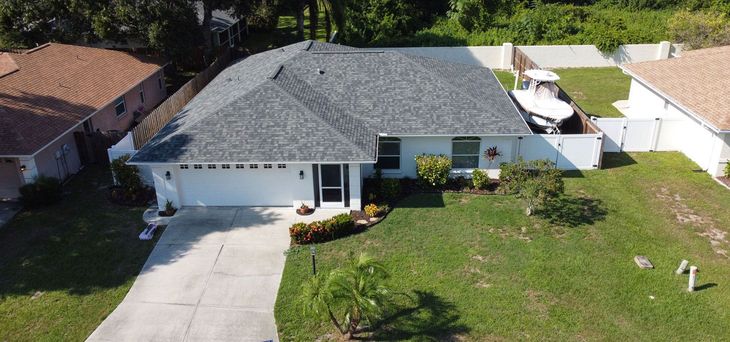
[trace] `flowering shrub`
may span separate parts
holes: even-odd
[[[348,235],[354,232],[355,224],[350,214],[340,214],[328,219],[321,221],[315,221],[308,224],[303,222],[293,224],[289,229],[290,235],[296,244],[306,244],[330,241],[340,237]]]
[[[474,169],[472,173],[472,178],[474,187],[478,189],[485,189],[489,186],[490,182],[489,176],[488,175],[486,171],[479,169]]]
[[[377,215],[379,211],[379,209],[377,205],[373,203],[372,203],[365,206],[364,209],[365,212],[367,216],[373,217]]]
[[[450,158],[445,155],[429,155],[423,154],[416,157],[418,179],[427,184],[436,188],[440,188],[447,184],[449,173],[452,167],[452,162]]]
[[[724,176],[728,178],[730,178],[730,163],[729,163],[727,164],[726,165],[724,171]]]

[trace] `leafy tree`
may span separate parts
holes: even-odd
[[[526,214],[530,217],[536,210],[545,205],[548,201],[557,197],[564,192],[564,184],[562,178],[562,171],[556,168],[553,162],[546,160],[535,160],[526,162],[520,157],[517,162],[503,164],[500,169],[500,186],[506,193],[512,193],[525,200],[526,204]]]
[[[439,4],[433,0],[428,1],[408,0],[347,0],[345,11],[346,23],[342,40],[348,44],[357,46],[380,45],[388,45],[401,37],[411,35],[420,29],[431,24],[434,18],[438,14],[430,9],[439,9]]]
[[[343,267],[333,270],[329,274],[315,276],[303,284],[301,298],[305,315],[312,314],[327,317],[343,336],[346,339],[352,339],[363,322],[372,326],[376,319],[380,318],[389,301],[390,291],[383,283],[389,276],[383,264],[364,254],[360,254],[359,257],[351,257],[348,263]]]
[[[669,23],[669,32],[675,41],[682,43],[689,49],[696,49],[730,44],[730,21],[725,13],[697,11],[699,12],[692,12],[683,10],[676,13],[671,19]]]

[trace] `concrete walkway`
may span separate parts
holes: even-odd
[[[124,300],[89,337],[87,341],[255,341],[278,340],[273,311],[285,260],[284,252],[289,246],[288,228],[293,222],[318,220],[333,216],[343,211],[318,209],[314,215],[303,218],[296,215],[292,208],[251,208],[209,207],[205,208],[184,208],[177,213],[152,252],[138,277]]]

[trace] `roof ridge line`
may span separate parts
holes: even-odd
[[[356,148],[365,154],[370,154],[364,147],[352,141],[342,129],[337,127],[327,118],[311,108],[296,95],[289,90],[273,80],[271,80],[276,86],[286,93],[330,127],[341,135],[351,146]],[[358,126],[357,127],[363,129],[377,140],[378,133],[370,129],[365,122],[351,115],[328,99],[308,83],[295,75],[291,74],[291,77],[297,80],[309,88],[323,101],[334,109],[340,112],[346,120],[348,119]]]

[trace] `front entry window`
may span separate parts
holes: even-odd
[[[401,142],[400,138],[386,137],[380,137],[378,144],[378,158],[375,167],[376,169],[387,170],[400,170]]]
[[[455,169],[471,169],[478,168],[480,152],[479,154],[480,146],[480,138],[476,137],[457,137],[452,140],[452,167]]]

